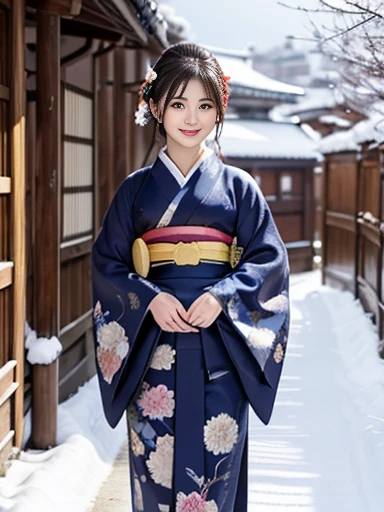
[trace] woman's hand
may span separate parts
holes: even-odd
[[[222,307],[220,303],[212,293],[206,292],[197,298],[190,307],[185,318],[190,325],[201,328],[206,328],[210,326],[217,318],[222,311]]]
[[[187,313],[185,309],[178,299],[171,295],[165,292],[160,292],[151,302],[148,309],[151,311],[154,318],[157,323],[163,331],[172,332],[199,332],[198,330],[187,323],[183,318],[186,319]]]

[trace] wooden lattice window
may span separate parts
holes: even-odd
[[[69,244],[82,242],[93,238],[94,228],[94,148],[93,125],[93,94],[69,84],[63,84],[64,123],[63,130],[63,174],[62,235],[62,247]]]

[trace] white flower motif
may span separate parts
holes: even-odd
[[[256,348],[261,348],[263,349],[272,347],[274,341],[276,336],[272,330],[265,328],[253,328],[248,336],[248,340],[251,345]]]
[[[137,111],[135,113],[135,124],[142,127],[146,125],[148,121],[148,117],[147,116],[149,108],[146,102],[144,101],[143,101],[139,103]]]
[[[149,367],[158,370],[171,370],[171,366],[175,361],[175,357],[176,351],[168,344],[162,344],[157,347],[155,351]]]
[[[146,76],[145,77],[145,81],[149,83],[152,83],[157,77],[157,73],[150,67],[148,67]]]
[[[146,475],[141,475],[140,478],[141,482],[146,483],[147,479]]]
[[[207,450],[211,452],[215,455],[229,453],[232,449],[238,438],[238,425],[236,421],[226,413],[221,413],[218,417],[213,417],[208,421],[204,427],[204,442]]]
[[[218,512],[218,508],[216,503],[214,500],[210,500],[205,503],[205,512]]]
[[[168,434],[162,437],[158,437],[157,442],[156,451],[151,452],[146,463],[154,482],[167,488],[172,489],[173,463],[174,438]]]
[[[131,428],[130,431],[130,441],[132,452],[133,452],[135,456],[140,456],[144,455],[145,451],[145,448],[143,443],[140,439],[138,435],[135,430]]]
[[[170,512],[170,506],[168,505],[162,504],[158,504],[159,511],[162,512]]]
[[[106,350],[116,350],[119,345],[122,345],[121,352],[127,354],[129,347],[128,338],[125,334],[125,330],[117,321],[113,321],[109,323],[101,326],[97,331],[97,342],[99,343],[100,347]],[[121,357],[120,353],[118,354]]]
[[[273,297],[264,303],[260,303],[265,310],[276,313],[284,313],[288,311],[289,303],[288,297],[284,294],[280,294],[274,297]]]
[[[134,481],[134,486],[135,502],[135,506],[138,512],[139,511],[144,511],[143,495],[139,479],[135,476]]]

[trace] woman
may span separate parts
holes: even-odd
[[[133,510],[151,512],[243,512],[247,510],[247,446],[248,402],[265,424],[269,421],[285,354],[288,329],[288,268],[286,251],[277,231],[267,204],[253,178],[244,171],[224,164],[203,142],[215,127],[218,142],[228,98],[228,80],[213,55],[198,46],[184,43],[168,48],[149,72],[141,90],[141,105],[136,117],[138,124],[154,121],[166,143],[153,165],[134,172],[121,185],[112,202],[93,250],[93,271],[97,368],[105,415],[113,428],[127,408]]]

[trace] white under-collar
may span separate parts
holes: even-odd
[[[164,146],[160,151],[158,156],[174,177],[180,186],[183,187],[190,178],[199,167],[201,163],[213,154],[213,150],[204,145],[204,151],[199,159],[185,177],[181,171],[170,158],[165,152],[167,148]]]

